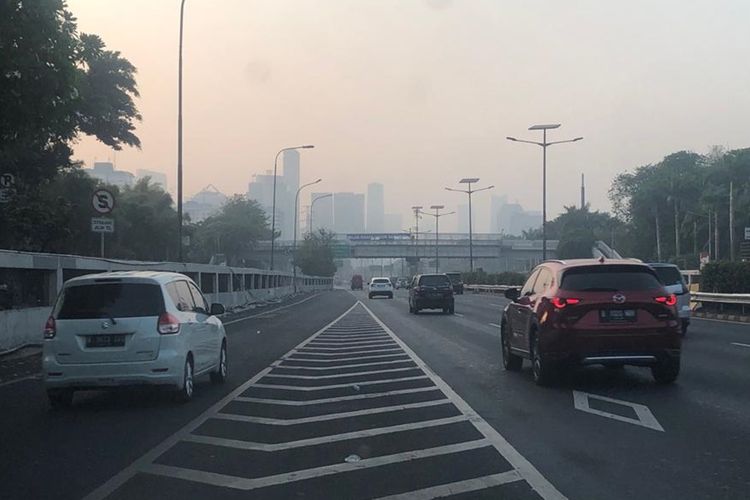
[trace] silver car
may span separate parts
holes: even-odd
[[[677,299],[677,308],[681,324],[682,335],[684,336],[690,323],[691,313],[691,295],[689,290],[683,279],[679,269],[676,265],[667,263],[651,263],[647,264],[654,269],[660,281],[664,284],[666,291],[675,295]]]
[[[227,376],[227,341],[224,326],[217,316],[225,311],[221,304],[209,304],[194,282],[183,274],[162,272],[128,271],[89,275],[72,279],[64,285],[44,329],[43,358],[43,376],[49,399],[53,407],[70,406],[75,390],[98,389],[134,385],[161,385],[173,389],[178,400],[185,401],[192,399],[195,378],[208,373],[214,383],[224,382]]]

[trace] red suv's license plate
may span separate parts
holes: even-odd
[[[637,318],[636,310],[632,309],[601,309],[599,312],[600,321],[604,323],[622,323],[635,322]]]

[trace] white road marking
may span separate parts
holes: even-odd
[[[392,337],[429,377],[432,381],[453,403],[463,414],[467,415],[474,425],[501,454],[544,500],[566,500],[565,496],[553,485],[497,431],[481,417],[446,383],[430,369],[428,365],[364,304],[359,302],[372,317]]]
[[[336,347],[320,347],[317,345],[309,347],[304,348],[305,352],[315,351],[340,352],[349,349],[362,349],[379,348],[389,346],[395,346],[396,344],[391,341],[385,342],[380,341],[376,344],[358,345],[347,345]],[[350,352],[356,352],[355,350]],[[345,354],[346,352],[341,353]]]
[[[229,321],[224,321],[222,322],[224,326],[230,325],[250,319],[259,317],[264,315],[270,313],[286,309],[303,303],[316,297],[321,294],[318,293],[311,296],[307,297],[302,300],[283,306],[267,310],[257,314],[236,319]]]
[[[413,364],[412,360],[406,359],[402,360],[382,361],[354,364],[350,364],[327,366],[309,366],[293,365],[281,364],[281,362],[286,362],[286,360],[281,361],[277,361],[272,364],[278,368],[282,368],[306,370],[328,370],[346,368],[362,367],[367,366],[391,364],[404,363],[408,362]]]
[[[404,431],[434,427],[467,421],[465,415],[454,416],[454,417],[409,423],[377,428],[373,428],[345,433],[322,436],[300,440],[280,443],[262,443],[192,434],[188,436],[185,440],[216,446],[221,446],[249,450],[256,450],[270,452],[316,445],[393,433]]]
[[[505,484],[523,479],[516,470],[510,470],[505,472],[472,479],[454,482],[399,494],[392,495],[377,498],[376,500],[430,500],[464,493],[468,493]]]
[[[238,414],[226,413],[218,413],[211,418],[251,423],[285,426],[334,420],[366,415],[383,413],[398,412],[410,409],[429,407],[444,405],[452,403],[449,399],[441,398],[442,399],[382,407],[368,408],[361,410],[325,414],[308,417],[304,417],[293,419],[282,419],[263,417],[257,417]]]
[[[317,375],[311,376],[305,375],[283,374],[277,374],[272,372],[267,376],[272,377],[298,379],[316,380],[323,379],[342,378],[347,377],[365,375],[406,371],[418,369],[415,365],[414,367],[392,368],[393,369],[376,370],[360,372],[351,372],[326,375]]]
[[[364,356],[347,358],[325,359],[304,358],[286,357],[282,359],[286,360],[299,361],[304,361],[324,363],[334,363],[342,361],[346,361],[368,359],[386,358],[391,357],[398,356],[407,357],[403,360],[408,360],[407,354],[403,353],[399,354],[398,353],[394,354],[379,355],[369,356]],[[294,353],[289,354],[293,355]]]
[[[437,387],[431,386],[408,389],[362,394],[348,396],[325,398],[310,400],[288,400],[248,397],[236,397],[235,401],[253,402],[269,404],[296,406],[302,406],[354,400],[387,397],[395,395],[417,393],[417,392],[440,391]]]
[[[455,316],[462,318],[464,317],[464,315],[460,313],[454,313],[454,317]]]
[[[579,410],[615,420],[632,424],[663,432],[665,431],[647,406],[640,404],[573,390],[574,402],[574,407]],[[589,404],[589,399],[595,399],[620,405],[630,407],[635,411],[637,418],[631,418],[591,408]]]
[[[355,340],[337,341],[325,340],[317,341],[308,345],[312,346],[353,346],[351,347],[370,344],[385,343],[383,342],[393,343],[390,339],[386,337],[383,337],[370,340]]]
[[[411,380],[428,379],[429,377],[425,375],[421,375],[419,376],[407,377],[392,379],[388,379],[371,381],[353,382],[344,384],[340,384],[321,386],[296,386],[271,384],[255,383],[253,387],[269,388],[290,390],[309,391],[351,387],[355,385],[361,386],[388,383],[407,381]]]
[[[3,382],[0,383],[0,387],[8,386],[17,383],[30,380],[41,380],[41,375],[30,375],[32,376],[28,376],[11,380]]]
[[[496,323],[488,323],[489,326],[492,326],[497,328],[501,328],[501,325]]]
[[[218,486],[244,490],[249,490],[315,478],[390,464],[413,461],[419,459],[456,453],[480,448],[491,445],[485,438],[478,440],[443,446],[365,459],[358,462],[336,464],[252,479],[165,465],[155,464],[146,465],[142,470],[148,473]]]
[[[314,351],[310,352],[310,350],[306,348],[296,349],[295,352],[297,355],[301,354],[319,356],[338,356],[354,354],[384,353],[394,351],[398,352],[401,350],[397,347],[393,348],[379,349],[356,351],[350,351],[342,353],[340,352],[316,352]]]
[[[750,344],[746,344],[737,342],[733,342],[730,344],[740,347],[750,348]]]

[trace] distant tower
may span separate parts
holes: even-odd
[[[585,197],[585,190],[584,175],[582,172],[581,177],[581,186],[580,190],[581,194],[581,209],[584,209],[586,204]]]

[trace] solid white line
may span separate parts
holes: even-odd
[[[310,376],[306,375],[278,374],[272,372],[267,375],[270,377],[297,379],[315,380],[324,379],[341,378],[353,376],[368,375],[372,374],[396,372],[415,370],[419,368],[415,367],[409,367],[378,370],[359,372],[351,372],[328,375],[314,375]]]
[[[479,440],[389,455],[361,460],[357,462],[336,464],[252,479],[172,466],[153,464],[143,468],[143,472],[154,474],[217,486],[244,490],[248,490],[315,478],[390,464],[413,461],[418,459],[451,454],[481,448],[489,445],[488,441],[484,439]]]
[[[498,328],[501,328],[501,325],[496,323],[488,323],[490,327],[491,326]]]
[[[30,375],[32,376],[28,376],[20,378],[7,381],[0,383],[0,387],[8,386],[17,383],[30,380],[41,380],[41,375]]]
[[[404,360],[382,361],[378,361],[366,363],[325,366],[308,366],[290,365],[282,364],[278,361],[274,362],[273,365],[278,368],[282,368],[304,370],[328,370],[359,367],[390,364],[405,363],[405,362],[414,363],[409,358]]]
[[[184,440],[216,446],[221,446],[247,450],[256,450],[269,452],[311,446],[328,443],[388,434],[405,431],[447,425],[466,421],[465,415],[454,416],[454,417],[389,426],[385,427],[373,428],[345,433],[322,436],[294,441],[270,444],[191,434]]]
[[[355,382],[340,384],[321,386],[297,386],[256,383],[252,387],[305,391],[311,391],[340,388],[351,388],[356,385],[358,386],[407,381],[429,378],[425,375],[400,378],[369,381]]]
[[[392,357],[396,356],[407,357],[403,361],[409,360],[408,355],[402,352],[403,353],[398,353],[382,355],[366,356],[354,357],[348,358],[326,359],[302,358],[296,358],[288,357],[282,358],[282,360],[314,362],[325,363],[334,363],[342,361],[347,361],[367,359],[372,359]]]
[[[307,348],[296,349],[294,353],[298,355],[300,354],[320,356],[336,356],[356,354],[383,353],[394,351],[398,352],[402,350],[398,346],[394,348],[378,349],[357,351],[339,352],[309,352]]]
[[[428,376],[431,380],[453,403],[463,413],[468,416],[474,425],[501,454],[519,473],[544,500],[566,500],[565,496],[553,485],[497,431],[474,411],[451,387],[429,368],[413,350],[409,347],[363,303],[359,301],[362,306],[394,339]]]
[[[245,391],[273,369],[270,365],[239,386],[200,415],[192,420],[176,432],[157,445],[86,496],[83,500],[101,500],[109,496],[118,488],[173,446],[190,434],[212,416],[234,399]],[[297,348],[303,346],[319,335],[329,327],[344,317],[357,306],[357,302],[346,311],[299,344]]]
[[[518,481],[523,479],[516,470],[512,470],[504,472],[472,479],[454,482],[398,494],[383,497],[379,497],[375,500],[428,500],[450,496],[463,493],[468,493],[494,487],[513,482]]]
[[[321,404],[354,400],[388,397],[395,395],[432,391],[439,390],[433,386],[372,393],[362,394],[347,396],[317,399],[300,401],[301,400],[287,400],[249,397],[238,396],[235,401],[251,402],[290,406],[303,406],[317,404]]]
[[[223,325],[225,326],[233,324],[250,319],[259,317],[264,315],[270,313],[286,309],[305,302],[314,298],[321,294],[317,293],[309,297],[307,297],[302,300],[286,305],[272,309],[267,310],[257,314],[236,319],[229,321],[222,321]]]
[[[737,342],[733,342],[730,344],[741,347],[750,348],[750,344],[746,344]]]
[[[371,408],[346,412],[332,413],[292,419],[283,419],[249,416],[240,414],[224,413],[218,413],[211,418],[251,423],[285,426],[334,420],[373,414],[396,412],[417,408],[430,407],[451,404],[450,400],[443,398],[442,399],[397,405]]]

